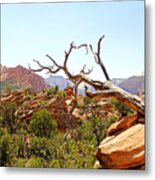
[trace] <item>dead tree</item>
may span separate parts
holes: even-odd
[[[106,68],[102,61],[100,54],[101,54],[101,43],[104,37],[103,35],[99,40],[97,44],[97,48],[96,53],[94,50],[92,46],[93,45],[88,45],[85,43],[78,46],[75,45],[74,42],[71,43],[68,51],[65,51],[64,61],[63,65],[59,65],[56,60],[49,55],[45,56],[50,59],[52,63],[52,66],[45,66],[41,64],[39,60],[33,60],[34,62],[38,64],[39,68],[37,69],[33,69],[29,68],[34,72],[39,72],[43,70],[47,70],[49,73],[53,74],[57,73],[61,70],[67,75],[68,79],[72,81],[74,83],[75,91],[75,102],[70,112],[70,114],[72,114],[77,104],[78,86],[83,82],[95,88],[96,92],[90,94],[92,98],[100,97],[111,98],[115,98],[131,108],[137,111],[140,116],[144,117],[145,112],[144,103],[142,99],[137,96],[134,95],[127,92],[112,84],[110,80],[110,78]],[[86,66],[85,64],[78,74],[74,75],[70,72],[67,66],[67,63],[72,52],[74,50],[82,49],[83,47],[86,51],[86,55],[87,54],[89,50],[92,54],[96,63],[99,65],[106,79],[106,82],[104,82],[93,80],[88,76],[93,70],[94,69],[90,69],[87,71],[85,70]]]
[[[46,57],[47,57],[52,61],[53,65],[51,66],[45,66],[41,64],[38,60],[33,59],[34,62],[38,64],[39,68],[37,69],[32,69],[29,65],[29,69],[34,72],[39,72],[45,70],[47,70],[49,73],[54,74],[60,71],[61,70],[67,75],[68,79],[72,81],[74,84],[75,95],[73,96],[75,97],[74,104],[71,109],[69,114],[72,115],[73,112],[77,105],[78,88],[79,86],[83,81],[83,79],[87,79],[85,77],[85,76],[91,73],[93,69],[88,69],[88,71],[85,70],[86,66],[86,63],[83,67],[78,75],[72,75],[68,69],[67,64],[69,57],[72,51],[78,49],[85,48],[86,52],[87,55],[88,51],[88,47],[87,44],[82,44],[78,46],[75,45],[73,41],[70,45],[69,50],[67,51],[65,51],[65,56],[63,65],[59,65],[50,55],[46,55]],[[83,75],[83,78],[82,77]]]
[[[101,68],[104,74],[107,81],[110,81],[110,79],[106,69],[102,61],[100,56],[101,42],[104,37],[104,34],[99,40],[97,46],[97,52],[94,52],[92,45],[89,45],[90,49],[94,56],[95,61]]]

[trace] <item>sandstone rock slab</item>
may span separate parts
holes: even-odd
[[[136,167],[143,165],[145,160],[144,139],[144,124],[139,123],[131,127],[117,136],[110,136],[104,139],[101,143],[99,147],[96,155],[99,161],[103,168],[118,169],[128,169]]]

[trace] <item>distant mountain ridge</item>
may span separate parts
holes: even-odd
[[[113,79],[112,82],[116,85],[128,92],[133,94],[137,94],[145,92],[144,91],[144,75],[141,75],[137,76],[139,75],[135,76],[137,75],[124,79],[118,78]]]
[[[34,91],[38,92],[44,89],[48,88],[48,86],[44,79],[40,76],[36,74],[31,72],[23,66],[19,65],[15,67],[10,67],[2,66],[2,65],[0,66],[1,70],[0,76],[1,82],[8,82],[9,85],[20,87],[24,86],[32,88]]]
[[[118,84],[120,84],[127,80],[127,78],[113,78],[112,80],[113,84],[114,84],[118,86],[120,85]]]
[[[57,87],[58,85],[60,90],[64,90],[67,86],[68,83],[70,86],[73,86],[73,83],[69,80],[68,80],[62,76],[56,75],[52,76],[54,75],[50,75],[49,77],[45,79],[46,82],[49,86],[54,87],[57,85]],[[78,94],[82,94],[83,95],[85,94],[85,90],[84,87],[85,83],[81,83],[81,87],[80,85],[78,89]],[[87,85],[91,91],[94,91],[94,88],[88,85]]]
[[[140,75],[142,76],[134,76],[127,78],[113,78],[112,81],[114,84],[127,91],[128,92],[133,93],[131,94],[136,94],[144,92],[144,75]],[[67,86],[67,82],[71,84],[71,81],[70,81],[66,79],[62,76],[56,76],[50,75],[49,77],[45,79],[45,80],[49,86],[54,86],[58,85],[60,89],[61,90],[65,90],[63,89]],[[79,91],[80,94],[84,94],[84,84],[80,86]],[[90,87],[88,88],[92,91],[94,91],[92,87]]]
[[[142,75],[140,76],[133,76],[129,78],[125,81],[120,84],[119,83],[119,87],[120,87],[125,90],[131,93],[136,94],[143,93],[144,91],[144,76]]]
[[[50,75],[49,77],[45,79],[46,82],[49,86],[54,87],[57,85],[57,87],[58,85],[60,90],[64,90],[67,86],[67,83],[72,83],[66,79],[62,76],[60,76],[54,75],[56,76]]]
[[[51,87],[59,86],[60,91],[61,90],[63,90],[67,87],[67,83],[69,83],[71,86],[72,84],[73,83],[62,76],[58,75],[51,75],[47,78],[44,79],[44,78],[34,73],[30,73],[30,71],[26,68],[20,65],[19,65],[15,67],[8,67],[0,65],[0,75],[1,83],[6,82],[12,83],[10,84],[21,87],[24,86],[32,88],[34,91],[38,92],[44,89]],[[112,81],[114,84],[127,91],[133,94],[136,94],[144,92],[144,75],[140,75],[138,76],[132,76],[128,78],[113,78]],[[84,89],[84,84],[81,84],[80,88],[79,89],[79,94],[85,94]],[[92,91],[94,91],[95,90],[91,87],[87,87]]]

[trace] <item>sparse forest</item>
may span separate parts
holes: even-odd
[[[45,55],[52,63],[48,66],[44,66],[41,61],[33,60],[38,65],[38,69],[33,69],[29,67],[31,73],[39,72],[45,70],[53,75],[62,70],[74,86],[67,88],[63,91],[57,86],[46,89],[41,92],[37,93],[28,88],[23,89],[21,88],[17,90],[6,88],[0,102],[0,166],[33,167],[68,168],[129,168],[138,167],[144,164],[144,152],[144,143],[139,145],[144,138],[144,134],[140,135],[140,139],[138,148],[134,143],[132,149],[130,145],[132,153],[138,153],[138,159],[133,158],[134,154],[130,154],[133,166],[129,163],[124,165],[117,165],[122,161],[123,164],[121,153],[124,152],[123,156],[128,155],[128,149],[120,150],[120,154],[116,149],[117,158],[113,160],[112,158],[115,157],[115,150],[112,157],[108,157],[105,151],[108,145],[115,148],[115,145],[119,147],[119,142],[117,145],[117,139],[111,146],[106,143],[112,139],[117,138],[130,129],[137,127],[141,129],[141,125],[144,126],[144,119],[145,113],[144,100],[140,97],[129,93],[116,86],[111,82],[109,74],[101,58],[101,45],[104,35],[98,40],[96,50],[90,45],[85,43],[78,46],[71,42],[69,50],[65,52],[63,65],[58,64],[56,60],[49,55]],[[107,81],[103,82],[91,79],[89,75],[94,69],[87,69],[85,64],[78,74],[73,75],[68,68],[67,64],[72,52],[81,49],[85,49],[86,53],[91,53],[96,63],[101,69],[106,80]],[[85,83],[85,95],[78,95],[78,89],[81,83]],[[105,140],[106,145],[103,148],[99,145]],[[92,92],[88,89],[91,85],[96,91]],[[127,144],[129,139],[125,139]],[[136,135],[136,128],[134,133]],[[132,137],[138,139],[139,137]]]
[[[66,129],[62,132],[59,128],[57,121],[51,116],[50,112],[45,109],[41,109],[35,112],[32,116],[29,121],[23,120],[17,112],[19,108],[16,103],[12,102],[5,102],[1,103],[0,112],[1,112],[0,123],[0,160],[1,166],[33,167],[74,168],[93,168],[96,160],[95,155],[96,150],[98,146],[101,141],[106,135],[106,131],[110,124],[116,121],[121,114],[117,111],[116,115],[102,116],[102,111],[97,105],[90,111],[87,110],[89,105],[95,104],[96,103],[91,101],[87,96],[83,96],[81,102],[78,106],[78,110],[79,118],[83,114],[88,111],[89,117],[88,119],[77,119],[76,127],[72,128]],[[24,94],[27,102],[31,101],[37,96],[30,94]],[[51,91],[56,88],[52,88],[48,91],[43,92],[52,99]],[[57,93],[54,93],[53,97],[57,96],[63,99],[64,97],[60,95],[60,91],[57,91]],[[46,102],[39,101],[38,103],[41,104],[41,108]],[[100,110],[101,115],[98,114]],[[22,105],[24,104],[22,101]],[[26,107],[27,109],[30,107]]]

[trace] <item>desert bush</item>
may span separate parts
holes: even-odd
[[[32,117],[28,126],[29,131],[30,133],[36,135],[34,136],[43,137],[49,137],[56,132],[57,128],[57,124],[55,120],[53,119],[52,119],[51,115],[47,110],[43,109],[41,110],[40,110],[34,113]]]
[[[19,158],[21,159],[18,159],[15,165],[17,167],[25,167],[26,165],[27,159]]]
[[[38,167],[42,168],[45,167],[45,163],[42,158],[38,157],[32,157],[27,161],[26,166],[27,167],[32,167],[33,168]]]
[[[134,113],[135,111],[126,105],[125,105],[121,102],[119,100],[113,99],[111,100],[113,105],[115,109],[115,110],[119,112],[120,116],[127,116]]]
[[[14,162],[18,156],[18,152],[19,148],[17,144],[17,141],[16,141],[14,136],[11,137],[8,133],[5,133],[4,135],[0,137],[0,166],[13,166]]]
[[[1,103],[0,108],[1,117],[0,120],[1,127],[6,128],[8,132],[12,134],[15,133],[16,133],[16,132],[19,128],[20,124],[20,120],[18,116],[17,118],[16,111],[17,106],[16,103],[10,102],[4,102],[6,103]]]

